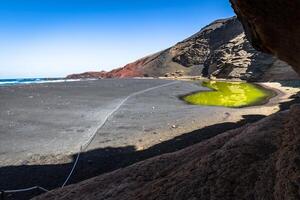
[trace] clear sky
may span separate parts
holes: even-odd
[[[89,71],[109,70],[121,66],[152,53],[165,49],[200,30],[204,26],[217,19],[234,16],[228,0],[0,0],[0,78],[41,77],[62,77],[68,74]]]

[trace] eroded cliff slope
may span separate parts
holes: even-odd
[[[227,19],[218,20],[205,27],[200,31],[192,36],[170,48],[147,57],[140,59],[121,68],[113,70],[109,72],[74,74],[67,77],[70,78],[115,78],[138,77],[161,77],[165,76],[169,77],[188,76],[205,76],[229,79],[239,79],[251,81],[267,81],[289,79],[297,79],[298,75],[285,63],[267,54],[256,51],[247,40],[241,24],[236,17]],[[280,68],[283,73],[278,73],[278,68]]]

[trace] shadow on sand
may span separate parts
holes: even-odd
[[[204,141],[224,132],[225,131],[240,127],[246,124],[255,122],[265,117],[264,115],[245,115],[243,120],[236,123],[231,123],[227,122],[213,125],[181,135],[172,139],[153,146],[145,150],[137,151],[134,146],[130,146],[115,148],[102,148],[86,152],[81,154],[78,164],[68,184],[74,183],[121,168],[125,167],[137,162],[159,155],[166,153],[174,152],[200,142]],[[2,190],[29,187],[34,185],[38,185],[50,189],[60,187],[73,166],[73,161],[72,163],[47,165],[33,165],[11,166],[0,168],[0,187]],[[20,200],[25,199],[29,199],[41,193],[40,191],[34,191],[10,194],[5,194],[2,198],[11,200],[16,199]],[[286,110],[293,104],[300,103],[300,99],[299,95],[295,95],[292,101],[283,103],[279,106],[281,110]],[[73,159],[74,161],[77,155],[73,155]]]

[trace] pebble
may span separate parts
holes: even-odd
[[[175,125],[170,126],[173,128],[177,128],[179,126]]]

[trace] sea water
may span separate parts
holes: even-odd
[[[0,79],[0,86],[13,85],[28,84],[45,83],[65,82],[76,81],[80,81],[80,79],[74,79],[56,78],[20,78],[16,79]]]

